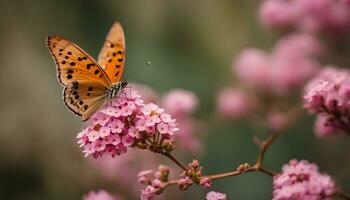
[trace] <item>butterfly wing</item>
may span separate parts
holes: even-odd
[[[90,118],[91,115],[95,113],[105,101],[107,96],[107,88],[102,84],[98,82],[90,80],[81,80],[77,81],[74,81],[70,83],[64,88],[63,95],[64,102],[67,107],[74,113],[82,117],[83,121],[85,121]]]
[[[123,29],[121,25],[117,22],[115,23],[114,23],[109,32],[107,36],[104,44],[98,57],[98,62],[100,65],[105,71],[112,83],[120,82],[121,81],[124,68],[125,56],[125,38]]]
[[[74,81],[81,80],[93,80],[102,84],[110,88],[111,83],[107,75],[104,71],[96,62],[93,58],[86,53],[79,47],[70,41],[59,36],[49,36],[47,39],[47,45],[56,63],[57,69],[57,74],[59,82],[65,86],[66,85]]]
[[[74,113],[82,117],[85,122],[100,106],[105,101],[108,89],[111,87],[111,83],[107,75],[101,67],[91,57],[75,44],[59,36],[49,36],[47,40],[47,44],[51,53],[52,54],[57,66],[57,75],[60,83],[65,86],[63,93],[63,99],[66,106]]]

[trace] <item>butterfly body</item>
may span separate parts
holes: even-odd
[[[112,86],[108,91],[108,94],[107,99],[110,100],[116,98],[121,91],[127,86],[128,82],[126,81],[121,81],[123,82],[119,82],[113,85]]]
[[[105,42],[96,62],[94,59],[78,46],[72,42],[60,36],[49,36],[47,39],[47,45],[53,57],[57,67],[57,77],[59,82],[64,86],[63,95],[63,100],[68,109],[74,113],[82,117],[83,121],[87,120],[104,104],[114,98],[117,98],[118,94],[126,87],[127,83],[126,81],[122,80],[125,58],[125,39],[124,32],[121,25],[118,23],[114,23],[107,36]]]

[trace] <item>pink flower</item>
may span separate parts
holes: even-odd
[[[150,185],[148,185],[145,189],[141,190],[141,192],[140,199],[143,200],[154,200],[156,195],[157,189],[154,187]]]
[[[138,178],[139,176],[138,182],[144,185],[149,185],[151,182],[153,174],[153,171],[151,170],[143,170],[138,173]]]
[[[270,54],[258,49],[249,49],[245,50],[237,57],[233,67],[239,78],[251,86],[262,91],[279,96],[285,96],[293,91],[300,90],[302,85],[317,73],[320,66],[315,57],[321,55],[324,50],[321,44],[314,38],[310,35],[304,34],[292,34],[278,41],[273,50]]]
[[[279,28],[287,28],[295,23],[298,19],[300,15],[300,9],[291,1],[268,0],[267,0],[262,3],[260,9],[259,13],[260,21],[261,21],[263,25],[270,27]]]
[[[144,104],[140,96],[136,91],[131,88],[125,88],[122,95],[121,94],[104,108],[99,111],[92,116],[91,123],[78,134],[78,142],[83,149],[85,156],[93,155],[96,158],[105,154],[113,156],[120,155],[126,153],[128,148],[134,147],[134,144],[140,145],[144,148],[149,148],[148,145],[154,145],[159,146],[159,144],[153,144],[145,143],[145,137],[157,137],[157,135],[164,139],[168,139],[173,140],[173,134],[177,129],[175,122],[170,116],[167,116],[167,122],[162,122],[160,118],[161,114],[167,115],[166,114],[163,109],[154,103]]]
[[[314,127],[314,131],[316,136],[320,138],[321,138],[333,135],[337,133],[335,128],[329,125],[328,118],[327,116],[321,114],[317,116],[316,121]]]
[[[163,96],[161,100],[164,107],[169,113],[177,118],[177,122],[179,129],[176,135],[177,146],[187,152],[198,152],[201,148],[202,144],[199,138],[194,134],[205,132],[200,130],[200,121],[195,120],[191,115],[198,106],[198,99],[196,95],[192,92],[187,90],[181,89],[172,89],[170,92]],[[162,122],[169,123],[171,119],[169,114],[163,114],[159,115]],[[162,125],[158,127],[160,132],[168,128]]]
[[[288,164],[284,165],[280,174],[274,176],[273,196],[273,200],[287,200],[298,199],[302,200],[317,199],[331,199],[331,196],[335,193],[337,188],[334,182],[330,176],[326,174],[322,174],[318,171],[318,167],[314,164],[307,162],[309,161],[303,160],[299,161],[295,160],[291,160]]]
[[[274,47],[273,52],[274,55],[280,57],[305,58],[303,57],[310,58],[316,57],[322,55],[325,51],[325,47],[321,44],[319,40],[312,35],[311,34],[293,33],[295,34],[290,34],[286,37],[280,39]]]
[[[234,62],[232,67],[233,71],[237,74],[239,78],[248,83],[259,88],[265,88],[270,85],[269,72],[270,56],[264,51],[257,49],[249,48],[242,51],[236,58]]]
[[[252,99],[247,95],[238,89],[232,89],[228,88],[223,90],[222,90],[219,95],[217,102],[217,112],[222,116],[226,118],[240,119],[248,116],[254,108],[255,106]]]
[[[267,118],[267,122],[269,126],[272,130],[280,130],[284,128],[288,123],[288,118],[285,113],[281,112],[283,111],[276,110],[272,110],[268,113]]]
[[[97,192],[92,191],[90,192],[86,195],[84,195],[83,200],[122,200],[122,198],[110,195],[110,194],[103,190],[100,190]]]
[[[295,0],[291,1],[279,0],[266,0],[261,4],[260,11],[260,19],[263,25],[270,27],[282,29],[288,28],[293,29],[291,28],[302,30],[302,31],[317,32],[323,31],[336,34],[349,30],[350,18],[350,9],[347,1],[321,0]]]
[[[320,114],[324,114],[324,116],[328,116],[324,125],[327,126],[346,132],[350,132],[350,95],[349,97],[350,91],[349,83],[350,75],[350,71],[346,69],[342,69],[337,70],[336,68],[328,67],[322,70],[315,78],[308,83],[305,89],[304,100],[304,107],[310,111],[316,113]]]
[[[206,177],[202,177],[200,180],[200,185],[204,188],[210,188],[212,184],[212,182],[210,178]]]
[[[178,118],[184,115],[187,115],[193,112],[198,105],[198,100],[196,96],[193,92],[182,89],[173,89],[165,95],[162,99],[163,104],[166,109],[170,114],[178,117]]]
[[[227,200],[226,194],[220,193],[218,192],[212,191],[208,193],[207,192],[206,199],[207,200]]]
[[[185,176],[181,178],[178,182],[179,189],[182,191],[186,190],[193,184],[193,180],[189,177],[187,176]]]
[[[147,187],[141,190],[141,200],[152,200],[154,199],[156,195],[158,195],[162,192],[163,188],[163,183],[168,181],[169,172],[169,168],[168,166],[160,165],[157,172],[153,174],[151,170],[144,170],[139,173],[139,182]]]
[[[157,125],[157,129],[159,133],[164,134],[169,133],[169,126],[165,123],[161,123]]]
[[[146,85],[137,83],[130,83],[129,85],[135,89],[135,90],[139,92],[139,93],[143,98],[143,99],[146,103],[155,102],[156,102],[159,97],[156,91],[150,87]]]

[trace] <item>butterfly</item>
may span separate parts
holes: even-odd
[[[72,42],[60,36],[54,35],[47,37],[47,45],[52,56],[56,64],[57,76],[59,82],[64,86],[63,95],[63,100],[67,108],[77,115],[81,117],[83,121],[87,120],[103,105],[110,100],[118,96],[118,94],[128,85],[127,81],[122,80],[125,60],[125,38],[122,26],[117,22],[115,22],[108,33],[103,46],[99,54],[97,63],[94,59],[78,46]]]

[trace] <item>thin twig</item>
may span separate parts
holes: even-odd
[[[187,171],[187,168],[182,164],[173,156],[169,153],[160,153],[163,155],[169,158],[170,159],[181,168],[185,171]]]
[[[338,197],[346,200],[350,200],[350,195],[347,194],[342,191],[338,191],[338,192],[334,194],[334,197]]]

